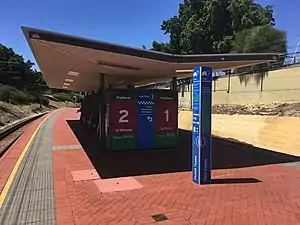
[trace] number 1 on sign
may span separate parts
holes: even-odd
[[[166,122],[169,122],[169,110],[165,110],[167,111],[164,111],[166,120]]]

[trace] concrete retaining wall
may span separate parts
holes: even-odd
[[[233,104],[256,103],[263,103],[267,104],[275,102],[283,102],[300,101],[300,66],[293,66],[293,67],[272,71],[263,74],[241,75],[231,76],[229,81],[229,77],[227,76],[222,77],[217,80],[213,81],[213,104]],[[179,103],[182,107],[189,108],[191,96],[190,95],[191,85],[184,86],[184,92],[179,93]]]
[[[294,117],[281,117],[263,116],[241,115],[213,115],[212,120],[212,134],[222,137],[235,139],[259,147],[296,156],[300,156],[300,118]],[[179,114],[179,129],[190,130],[192,129],[192,111],[181,111]]]

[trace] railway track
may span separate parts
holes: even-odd
[[[0,159],[5,153],[13,144],[24,132],[30,125],[32,122],[46,114],[47,113],[42,113],[29,118],[23,120],[0,132]]]

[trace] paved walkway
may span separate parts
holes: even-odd
[[[214,140],[213,145],[213,175],[214,179],[212,185],[198,186],[191,182],[190,161],[189,137],[187,133],[181,137],[182,145],[180,149],[175,151],[135,152],[117,152],[113,153],[103,152],[91,134],[80,126],[76,109],[63,109],[50,115],[40,127],[29,147],[25,147],[34,132],[44,118],[34,122],[23,135],[0,160],[0,186],[1,190],[0,203],[0,224],[57,224],[61,225],[76,224],[129,224],[176,224],[229,225],[258,225],[271,224],[300,225],[300,171],[297,167],[297,158],[290,158],[286,156],[270,154],[266,151],[222,140]],[[155,218],[162,219],[164,215],[168,219],[157,223],[152,216],[162,214]]]

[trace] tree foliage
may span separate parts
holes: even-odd
[[[180,4],[178,14],[169,19],[162,22],[161,29],[164,33],[170,37],[169,43],[161,43],[154,41],[152,44],[152,50],[177,54],[199,54],[222,53],[227,53],[232,51],[233,42],[237,34],[246,29],[250,29],[257,26],[262,27],[266,25],[275,26],[275,21],[273,15],[273,10],[272,6],[268,5],[264,7],[256,3],[252,0],[184,0],[184,2]],[[264,29],[264,31],[257,29],[262,33],[271,31],[271,29]]]
[[[0,83],[7,85],[12,86],[18,89],[29,91],[34,91],[46,86],[46,84],[43,78],[41,73],[33,69],[34,63],[28,60],[26,62],[22,56],[14,52],[13,49],[0,44]]]
[[[49,100],[47,104],[47,99],[44,99],[41,95],[42,92],[48,89],[46,84],[41,73],[33,69],[34,63],[28,60],[26,62],[23,57],[13,51],[13,49],[0,44],[0,100],[8,102],[15,104],[27,104],[31,102],[39,102],[45,105],[49,104]]]
[[[264,26],[259,26],[244,30],[236,34],[235,39],[232,45],[232,51],[236,53],[241,53],[245,52],[250,53],[260,53],[269,52],[286,53],[287,46],[286,37],[286,32],[276,29],[270,25],[266,25]],[[261,81],[261,79],[268,75],[266,73],[268,66],[267,64],[258,65],[249,67],[235,69],[235,72],[247,73],[251,73],[260,71],[261,75],[253,75],[258,85]],[[251,78],[251,74],[247,76],[240,76],[240,81],[245,83],[245,86]],[[284,61],[284,57],[281,57],[278,61],[278,65],[283,65]]]
[[[286,37],[286,32],[281,30],[276,29],[268,24],[264,26],[258,26],[250,29],[246,29],[236,34],[235,39],[232,46],[232,51],[238,53],[248,52],[250,53],[271,52],[286,53],[287,46]]]

